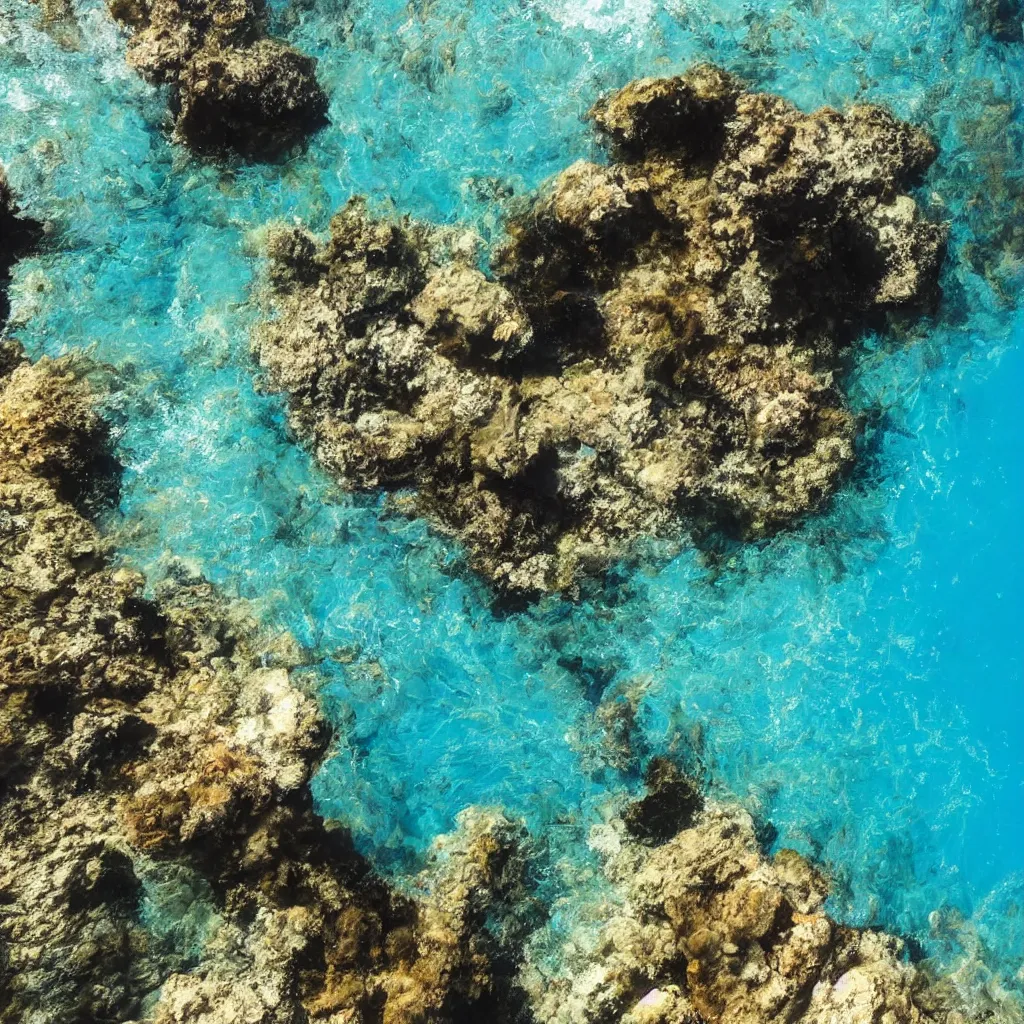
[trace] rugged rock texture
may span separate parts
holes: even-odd
[[[455,835],[441,838],[416,893],[404,897],[385,886],[349,848],[342,831],[328,827],[313,812],[307,782],[327,739],[313,698],[295,686],[288,672],[299,656],[286,640],[272,645],[200,580],[168,581],[151,602],[137,573],[110,565],[103,540],[78,509],[114,466],[106,451],[106,428],[92,407],[85,363],[44,360],[16,365],[0,384],[0,1021],[40,1024],[131,1020],[144,1010],[161,1022],[432,1022],[487,1009],[504,992],[496,966],[503,953],[487,927],[503,920],[503,900],[520,901],[520,830],[497,812],[467,810]],[[206,924],[189,932],[183,921],[189,916]]]
[[[332,844],[307,816],[297,821],[282,814],[254,831],[245,847],[228,854],[239,859],[228,866],[240,876],[226,895],[227,914],[210,936],[198,966],[167,978],[152,1016],[162,1024],[212,1024],[223,1021],[279,1022],[314,1020],[392,1024],[415,1024],[474,1018],[502,1020],[503,990],[495,985],[494,944],[483,928],[488,916],[498,910],[500,899],[519,889],[515,852],[519,831],[498,813],[473,811],[462,814],[459,832],[438,842],[432,869],[425,873],[419,898],[401,898],[370,877],[341,843]]]
[[[109,1019],[157,982],[154,966],[135,915],[141,887],[120,841],[110,784],[146,737],[147,727],[132,705],[162,676],[164,659],[152,639],[157,622],[140,596],[141,580],[134,574],[102,568],[102,546],[94,529],[72,506],[104,441],[104,428],[87,400],[87,388],[70,365],[45,362],[15,368],[0,393],[0,895],[0,1019],[16,1022],[32,1011],[44,1021]]]
[[[314,132],[325,123],[327,100],[317,81],[314,60],[265,33],[266,12],[262,0],[108,0],[113,17],[134,31],[127,52],[127,61],[152,82],[172,86],[176,135],[196,150],[213,153],[232,151],[248,157],[270,158]]]
[[[327,468],[355,487],[416,488],[408,508],[462,539],[474,567],[505,593],[571,591],[578,579],[629,553],[640,537],[677,537],[686,526],[725,528],[744,538],[764,537],[822,505],[853,462],[856,428],[835,377],[845,350],[860,332],[898,311],[918,312],[934,301],[946,230],[925,220],[908,192],[936,155],[927,136],[875,106],[801,113],[777,96],[746,92],[732,76],[703,65],[678,78],[638,80],[599,104],[592,115],[616,158],[608,167],[580,161],[563,171],[508,228],[509,240],[493,261],[494,277],[482,273],[471,241],[415,224],[373,219],[355,202],[336,216],[326,242],[290,228],[272,234],[269,303],[277,315],[255,331],[254,348],[272,386],[289,393],[293,424]]]
[[[563,972],[548,973],[529,963],[516,975],[526,932],[537,923],[526,888],[522,829],[495,810],[468,809],[453,834],[439,838],[411,892],[398,893],[372,874],[344,837],[313,813],[307,782],[326,740],[315,702],[292,677],[298,654],[286,637],[272,644],[200,579],[171,578],[148,600],[138,573],[110,565],[104,541],[78,509],[112,468],[103,421],[93,411],[86,363],[67,360],[20,363],[0,380],[0,1023],[64,1024],[147,1019],[164,1024],[449,1024],[468,1021],[649,1024],[920,1024],[963,1020],[901,956],[896,939],[837,926],[821,912],[827,884],[801,857],[787,851],[765,860],[748,815],[737,807],[705,806],[697,789],[666,760],[651,761],[647,795],[592,837],[621,896],[606,909],[599,939],[576,943]]]
[[[596,939],[580,939],[563,972],[553,977],[532,965],[523,972],[540,1022],[559,1024],[764,1024],[785,1021],[794,1024],[959,1024],[966,1019],[951,999],[904,959],[901,941],[881,933],[838,926],[821,911],[828,889],[825,879],[796,853],[784,849],[769,859],[761,853],[750,816],[738,806],[709,804],[690,825],[654,849],[630,838],[621,822],[595,828],[591,843],[606,859],[606,872],[621,894],[621,904],[606,910],[606,921]]]

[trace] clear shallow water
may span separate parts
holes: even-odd
[[[125,385],[111,401],[127,471],[117,532],[124,555],[157,575],[177,558],[255,604],[267,624],[292,630],[307,647],[340,741],[314,786],[322,810],[348,821],[362,849],[396,873],[469,802],[504,803],[546,841],[552,879],[585,873],[584,829],[637,781],[608,765],[592,709],[603,693],[640,690],[640,743],[701,760],[713,789],[738,796],[774,823],[780,844],[796,846],[827,862],[838,880],[832,908],[847,921],[894,926],[929,945],[928,913],[946,904],[961,909],[1005,980],[1024,964],[1024,740],[1019,619],[1024,579],[1019,531],[1024,455],[1016,413],[1024,377],[1023,321],[1014,310],[1022,269],[1011,243],[988,281],[969,269],[981,232],[1013,225],[1024,121],[1024,45],[997,45],[966,29],[959,5],[868,2],[667,4],[659,0],[306,4],[276,7],[278,28],[319,59],[331,100],[332,126],[286,166],[217,168],[196,163],[160,135],[165,100],[123,67],[121,39],[96,2],[79,3],[79,50],[66,50],[40,30],[32,4],[0,0],[0,153],[33,216],[52,222],[50,250],[18,268],[14,329],[33,355],[83,348],[121,368]],[[248,297],[260,224],[297,215],[318,228],[353,191],[417,216],[470,223],[489,238],[500,225],[501,197],[524,192],[593,147],[580,117],[599,93],[640,74],[671,73],[697,57],[714,59],[805,106],[878,99],[935,131],[944,153],[923,192],[955,226],[944,317],[909,340],[869,343],[853,370],[854,401],[873,423],[863,469],[826,515],[768,545],[624,568],[600,596],[575,606],[553,600],[518,616],[496,617],[481,589],[459,573],[459,553],[418,524],[382,518],[374,500],[342,496],[286,436],[280,400],[255,392],[247,353]]]

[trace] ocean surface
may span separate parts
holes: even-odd
[[[765,823],[765,841],[811,853],[835,878],[830,909],[844,921],[894,928],[948,965],[973,956],[1005,987],[1024,987],[1024,543],[1024,403],[1024,44],[987,35],[980,10],[946,0],[296,0],[274,4],[274,30],[317,57],[332,121],[303,152],[278,165],[208,164],[167,140],[165,97],[123,64],[124,38],[97,0],[77,0],[74,21],[46,31],[32,2],[0,0],[0,157],[29,214],[47,224],[45,249],[16,268],[11,328],[33,356],[83,350],[120,371],[108,404],[126,471],[120,508],[108,518],[122,558],[148,572],[199,571],[252,606],[267,627],[292,631],[308,653],[308,673],[338,731],[335,751],[314,780],[319,809],[345,822],[376,866],[400,879],[466,804],[499,804],[525,818],[537,842],[537,875],[559,901],[550,929],[567,929],[592,872],[586,831],[641,787],[639,774],[612,756],[594,710],[604,700],[636,704],[635,750],[671,753],[703,776],[713,794],[738,798]],[[350,194],[366,194],[375,209],[470,226],[488,240],[499,238],[504,207],[580,156],[602,159],[581,116],[601,93],[642,75],[675,73],[697,59],[712,60],[804,107],[878,101],[934,132],[943,150],[920,195],[953,228],[940,313],[901,337],[866,337],[851,360],[848,388],[867,425],[859,469],[825,513],[766,544],[647,554],[574,603],[552,598],[512,615],[496,609],[454,545],[418,522],[387,516],[376,498],[341,493],[287,433],[282,399],[258,391],[248,346],[263,224],[296,218],[319,231]]]

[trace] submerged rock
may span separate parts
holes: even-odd
[[[561,971],[524,959],[527,935],[538,923],[529,889],[523,828],[496,809],[467,808],[454,832],[436,840],[421,873],[404,893],[388,885],[351,849],[343,830],[317,817],[307,783],[328,741],[314,697],[296,684],[299,653],[287,637],[272,641],[204,582],[178,571],[147,598],[140,574],[111,564],[106,542],[70,499],[109,466],[108,429],[93,408],[88,363],[66,358],[19,364],[0,379],[0,1021],[60,1024],[145,1020],[168,1024],[446,1024],[482,1020],[569,1024],[767,1024],[781,1020],[809,1024],[959,1024],[949,996],[903,959],[898,939],[836,925],[822,911],[828,883],[807,861],[787,850],[765,858],[748,814],[736,807],[704,802],[696,787],[666,760],[651,760],[648,796],[591,835],[617,899],[580,918],[603,921],[599,936],[568,943]]]
[[[41,16],[41,26],[61,48],[70,51],[78,51],[82,45],[81,29],[75,13],[73,0],[32,0],[39,5]]]
[[[110,564],[107,544],[72,502],[109,463],[106,426],[93,409],[86,363],[64,359],[19,364],[0,381],[0,1020],[69,1024],[145,1017],[165,1022],[441,1021],[499,1000],[512,969],[499,967],[501,940],[488,931],[502,922],[504,904],[521,902],[521,828],[496,811],[467,810],[454,835],[440,839],[414,894],[402,896],[376,877],[337,829],[315,815],[307,783],[328,740],[314,700],[289,675],[299,656],[287,639],[273,644],[204,582],[178,574],[146,599],[140,574]],[[179,942],[183,925],[158,907],[207,898],[205,935]]]
[[[108,0],[112,16],[132,30],[126,60],[152,82],[171,85],[176,135],[197,151],[215,153],[230,151],[252,158],[270,158],[319,129],[326,121],[327,99],[316,79],[315,60],[265,33],[266,13],[262,0],[113,0]]]
[[[794,851],[782,850],[769,858],[760,851],[751,817],[738,806],[709,803],[690,826],[653,848],[629,838],[621,821],[595,828],[592,845],[606,857],[606,875],[619,892],[619,906],[605,913],[599,934],[566,944],[567,960],[561,972],[552,975],[534,963],[524,968],[524,980],[532,995],[536,1021],[551,1024],[767,1024],[784,1020],[795,1024],[961,1024],[966,1019],[949,992],[941,995],[928,977],[905,960],[901,941],[886,934],[838,926],[821,909],[829,890],[826,879]]]
[[[326,467],[355,488],[415,488],[409,508],[461,539],[475,568],[505,594],[571,591],[579,579],[632,552],[641,537],[677,538],[689,527],[714,527],[747,538],[764,537],[823,505],[853,463],[856,428],[837,379],[843,353],[860,333],[898,312],[919,313],[934,301],[947,232],[924,218],[908,192],[936,155],[928,136],[876,106],[802,113],[778,97],[745,91],[736,79],[712,67],[698,67],[682,77],[636,81],[599,104],[591,114],[615,156],[608,166],[579,161],[560,173],[508,228],[508,241],[492,260],[493,277],[480,271],[476,251],[448,230],[372,217],[355,201],[335,217],[327,241],[284,228],[270,238],[269,302],[275,314],[254,333],[254,348],[272,386],[290,394],[291,421]]]
[[[21,214],[2,165],[0,165],[0,328],[6,322],[9,312],[8,288],[11,280],[11,270],[15,262],[33,246],[41,233],[41,225]],[[16,361],[13,347],[0,340],[0,373],[7,373]]]
[[[966,8],[966,22],[976,26],[1000,43],[1019,43],[1024,41],[1024,13],[1019,0],[973,0]]]
[[[625,828],[635,839],[652,844],[667,841],[685,825],[689,825],[704,806],[703,795],[696,781],[680,771],[673,761],[662,757],[654,757],[649,763],[645,773],[646,795],[627,807],[622,817]]]

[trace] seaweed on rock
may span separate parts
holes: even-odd
[[[745,91],[732,75],[701,65],[679,78],[638,80],[598,104],[591,116],[613,150],[611,165],[577,162],[560,173],[508,228],[508,241],[492,260],[493,277],[479,270],[472,237],[425,225],[371,218],[358,200],[337,214],[323,243],[299,229],[281,228],[270,235],[269,303],[275,314],[254,331],[254,349],[273,387],[289,393],[292,423],[328,469],[356,488],[415,488],[410,508],[461,539],[474,567],[506,595],[566,591],[629,552],[644,537],[678,538],[688,526],[723,528],[745,538],[765,537],[823,505],[852,465],[857,427],[837,379],[843,353],[861,332],[891,317],[926,311],[936,299],[946,231],[923,217],[909,191],[936,156],[928,136],[876,106],[802,113],[777,96]]]
[[[172,108],[177,136],[197,151],[209,153],[235,152],[250,158],[271,158],[320,128],[326,121],[327,99],[316,79],[315,60],[265,32],[266,10],[261,0],[109,0],[112,16],[132,30],[126,59],[150,81],[172,86]]]
[[[461,815],[457,833],[440,839],[412,897],[392,891],[350,848],[343,833],[315,815],[307,782],[328,741],[314,698],[296,686],[288,670],[300,660],[287,638],[272,644],[200,579],[171,578],[148,600],[139,573],[110,564],[107,543],[68,499],[88,474],[107,464],[107,429],[93,408],[84,362],[66,359],[17,364],[0,383],[0,1021],[84,1022],[146,1018],[162,1022],[296,1022],[302,1020],[420,1022],[447,1020],[472,1006],[485,1007],[503,992],[500,941],[485,926],[502,920],[503,901],[521,902],[520,827],[496,811],[469,809]],[[209,894],[211,923],[200,949],[186,949],[146,921],[146,886],[155,873]]]
[[[471,808],[460,814],[456,832],[438,839],[410,893],[400,893],[376,876],[347,843],[345,833],[314,814],[308,781],[327,739],[316,704],[291,673],[300,656],[287,636],[272,643],[203,581],[178,572],[147,599],[140,574],[110,564],[107,543],[65,496],[94,467],[106,465],[107,429],[94,410],[84,362],[66,359],[19,364],[0,381],[0,1021],[72,1024],[145,1018],[162,1024],[299,1024],[441,1024],[472,1020],[531,1020],[556,1024],[763,1024],[784,1019],[805,1024],[958,1024],[953,993],[901,959],[898,940],[834,924],[821,910],[828,885],[806,861],[787,851],[765,858],[748,815],[738,807],[705,803],[695,786],[664,760],[651,761],[647,796],[592,834],[619,897],[597,939],[569,943],[561,971],[523,956],[532,919],[523,828],[496,810]],[[154,877],[210,902],[205,931],[190,947],[144,912]]]
[[[782,1021],[792,1024],[926,1024],[962,1024],[967,1018],[950,983],[932,979],[906,961],[902,941],[882,933],[837,925],[821,909],[828,893],[828,881],[796,852],[784,849],[767,858],[760,849],[750,815],[737,805],[709,803],[689,825],[653,848],[630,837],[621,820],[593,828],[591,844],[605,860],[605,871],[621,902],[600,916],[604,923],[596,936],[581,935],[566,945],[567,959],[558,973],[529,962],[522,973],[540,1023],[559,1024],[765,1024]]]

